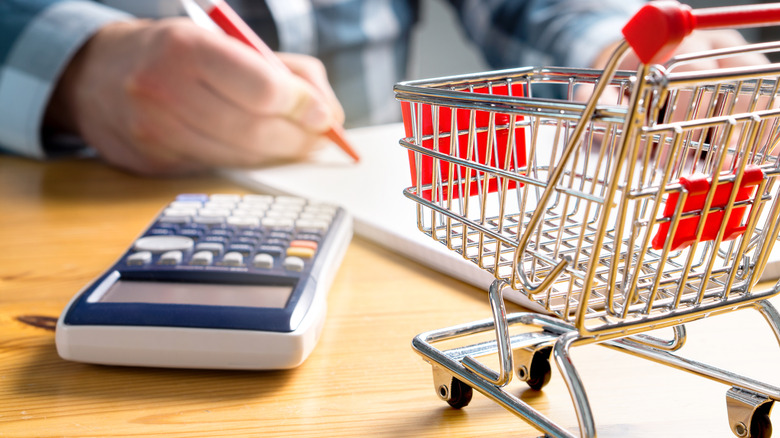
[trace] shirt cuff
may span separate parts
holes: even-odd
[[[42,158],[46,155],[42,144],[41,126],[48,102],[59,77],[76,52],[96,31],[107,23],[131,18],[129,14],[89,1],[65,1],[55,3],[38,14],[21,33],[11,49],[4,65],[0,66],[0,144],[11,151],[26,156]]]

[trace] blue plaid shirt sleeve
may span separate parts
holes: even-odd
[[[0,147],[11,152],[32,157],[41,157],[45,155],[41,137],[42,118],[50,96],[59,76],[69,60],[87,39],[100,27],[108,22],[126,18],[128,15],[102,5],[88,1],[26,0],[0,0]]]
[[[313,55],[321,59],[326,66],[331,84],[346,110],[348,127],[394,122],[400,118],[399,106],[393,97],[392,84],[406,78],[411,30],[419,17],[419,0],[228,0],[256,31],[279,50]],[[0,147],[26,156],[41,157],[45,155],[41,137],[42,119],[50,94],[63,68],[86,39],[107,22],[131,16],[89,0],[0,0]],[[491,68],[507,68],[532,65],[588,67],[603,49],[620,38],[620,28],[645,0],[448,0],[455,8],[469,38],[477,44]],[[104,0],[108,4],[141,16],[163,16],[179,13],[179,0],[137,1],[133,0]]]
[[[646,1],[640,0],[449,0],[458,11],[458,16],[469,37],[481,50],[490,66],[497,69],[525,66],[591,67],[597,56],[609,45],[622,39],[621,28]]]

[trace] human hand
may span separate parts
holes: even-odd
[[[316,59],[302,55],[280,54],[282,60],[294,74],[281,73],[250,48],[227,36],[202,29],[186,19],[168,19],[157,21],[139,20],[109,24],[94,35],[73,59],[60,80],[47,112],[47,122],[78,134],[109,163],[132,172],[151,175],[185,173],[221,166],[250,166],[302,157],[322,143],[322,136],[333,123],[343,124],[344,113],[328,83],[324,67]]]
[[[709,119],[726,115],[745,114],[777,108],[780,102],[777,97],[765,93],[755,96],[753,87],[725,87],[717,93],[712,88],[676,87],[674,95],[664,102],[657,123],[673,123]],[[719,170],[727,171],[735,166],[734,160],[739,157],[732,153],[746,134],[743,130],[750,129],[751,125],[744,123],[738,123],[733,128],[727,144],[718,144],[727,140],[715,136],[716,129],[711,126],[707,128],[697,128],[687,132],[685,142],[689,159],[678,162],[691,166],[702,165],[706,162],[695,157],[701,157],[703,144],[712,151],[720,151],[724,156],[708,154],[709,163],[721,159]],[[696,58],[692,56],[690,61],[668,63],[665,67],[672,73],[723,69],[748,66],[755,66],[770,63],[765,55],[757,52],[740,52],[732,56]],[[748,44],[736,30],[719,30],[717,31],[695,31],[677,47],[675,54],[680,55],[719,49],[737,48]],[[610,105],[620,104],[626,105],[629,101],[621,95],[617,87],[610,87],[599,98],[599,103]],[[624,59],[618,68],[626,70],[636,70],[639,64],[638,58],[631,51]],[[592,87],[582,86],[575,92],[575,98],[581,101],[587,100],[591,94]],[[761,129],[755,142],[759,145],[766,145],[773,131],[769,129]],[[602,68],[611,54],[603,55],[597,61]],[[776,156],[780,147],[768,152]]]
[[[740,33],[731,29],[718,30],[695,31],[683,40],[676,50],[674,54],[683,54],[742,46],[748,44]],[[762,53],[750,52],[727,57],[698,59],[688,62],[676,64],[673,70],[674,72],[695,71],[766,64],[770,61]],[[617,69],[634,71],[639,67],[639,61],[633,51],[629,51],[619,65]],[[618,43],[603,49],[601,53],[594,61],[592,67],[600,69],[604,68]],[[575,100],[584,101],[588,99],[592,91],[592,87],[586,86],[578,86],[575,90]],[[615,104],[618,100],[618,93],[616,89],[610,89],[600,98],[600,102],[608,104]]]

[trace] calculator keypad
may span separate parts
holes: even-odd
[[[301,271],[316,254],[320,241],[328,230],[338,208],[328,204],[311,203],[301,198],[284,196],[216,194],[212,195],[188,194],[181,195],[167,206],[145,234],[134,242],[132,252],[124,259],[127,266],[143,266],[152,264],[168,266],[186,265],[191,268],[216,266],[231,267],[243,267],[249,270],[279,267],[289,271]]]

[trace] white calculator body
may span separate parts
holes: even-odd
[[[184,194],[169,204],[111,268],[75,296],[61,314],[56,327],[56,344],[59,355],[64,359],[97,364],[189,368],[234,369],[284,369],[298,366],[307,358],[319,339],[326,313],[326,296],[352,235],[351,219],[341,207],[310,202],[301,198],[262,195]]]

